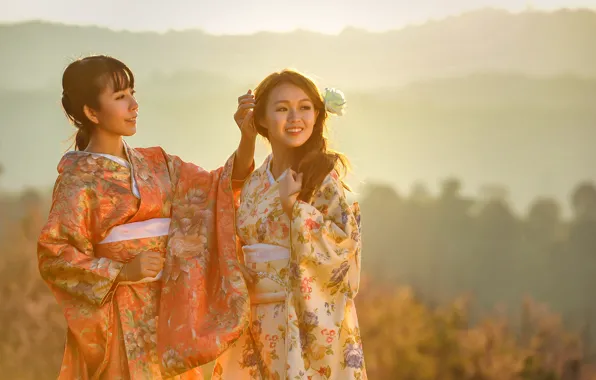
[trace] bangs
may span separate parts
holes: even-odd
[[[322,96],[313,80],[303,74],[290,69],[285,69],[285,70],[271,74],[267,77],[256,87],[255,91],[256,103],[267,102],[270,92],[279,85],[284,84],[291,84],[303,90],[309,98],[315,108],[319,110],[324,109],[324,104]]]
[[[317,86],[313,80],[307,76],[296,71],[286,69],[279,74],[278,81],[275,85],[276,86],[283,83],[287,83],[292,84],[299,88],[303,90],[317,109],[324,109],[324,103],[321,95],[319,91]]]
[[[125,90],[129,88],[134,89],[134,77],[132,73],[129,68],[119,63],[114,63],[108,64],[107,72],[98,79],[98,85],[104,90],[111,86],[114,92],[117,92]]]

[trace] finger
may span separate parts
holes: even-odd
[[[249,103],[256,104],[256,102],[254,98],[249,98],[241,100],[238,102],[238,106]]]
[[[238,105],[237,109],[237,113],[238,112],[248,109],[255,108],[255,106],[256,106],[254,102],[246,102],[248,103],[243,103]]]
[[[147,263],[144,267],[145,271],[146,270],[158,271],[162,269],[162,265],[159,263]]]
[[[289,190],[291,191],[289,195],[292,196],[293,196],[300,193],[302,189],[301,185],[297,184],[296,184]]]
[[[157,252],[150,252],[152,253],[148,253],[145,257],[147,260],[156,261],[163,259],[163,257],[161,253]]]
[[[290,169],[287,169],[284,176],[281,178],[280,182],[284,183],[287,185],[291,184],[293,181],[292,174]]]
[[[248,99],[254,99],[254,95],[250,94],[246,94],[241,96],[237,99],[239,103]]]
[[[239,111],[241,111],[254,108],[255,107],[255,103],[253,102],[249,102],[251,103],[244,103],[239,105],[237,109]]]
[[[147,260],[147,263],[153,265],[160,265],[160,267],[163,263],[163,261],[160,256],[160,258],[151,258]]]
[[[149,258],[151,259],[146,259],[142,261],[142,266],[161,266],[163,265],[163,261],[161,259],[157,258]]]
[[[294,172],[293,175],[294,185],[300,184],[301,182],[302,174],[300,173]]]
[[[254,279],[250,273],[245,269],[241,269],[244,278],[247,283],[247,285],[252,286],[254,283]]]
[[[239,99],[239,104],[241,104],[249,102],[256,102],[255,98],[251,95],[241,99]]]
[[[141,272],[141,274],[145,277],[154,277],[158,274],[160,269],[146,268],[144,268]]]
[[[253,110],[248,110],[246,113],[246,115],[242,121],[242,127],[245,128],[249,126],[252,122],[253,118]]]
[[[250,285],[254,285],[254,284],[256,281],[256,275],[249,270],[246,266],[242,265],[240,267],[243,273],[243,275],[249,286]]]
[[[158,272],[148,271],[147,272],[143,274],[143,278],[153,278],[157,276]]]
[[[152,271],[158,272],[163,269],[163,266],[160,264],[151,264],[147,266],[146,269],[148,269]]]
[[[148,251],[150,252],[146,252],[145,257],[149,259],[161,259],[161,253],[152,251]]]
[[[235,112],[234,117],[234,119],[241,124],[243,120],[246,116],[248,112],[254,109],[253,107],[242,107],[244,108],[240,108]]]

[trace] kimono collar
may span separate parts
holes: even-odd
[[[271,165],[273,157],[273,154],[270,154],[266,159],[264,163],[261,168],[264,174],[263,174],[267,179],[271,185],[272,185],[278,182],[286,175],[287,171],[287,170],[281,173],[277,180],[274,177],[271,171]]]
[[[149,178],[149,167],[146,161],[140,153],[131,147],[124,141],[125,152],[129,161],[131,165],[131,174],[136,177],[137,180],[147,181]]]

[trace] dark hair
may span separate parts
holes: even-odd
[[[283,83],[290,83],[302,89],[313,103],[314,108],[318,113],[310,138],[302,145],[293,149],[291,169],[299,173],[303,173],[302,189],[298,196],[298,199],[309,202],[313,194],[332,170],[336,170],[340,176],[344,176],[349,168],[349,163],[346,157],[341,153],[332,151],[327,147],[327,140],[324,135],[325,123],[328,116],[323,99],[315,83],[309,78],[295,70],[287,69],[270,74],[255,88],[255,100],[254,119],[257,132],[268,140],[268,130],[260,125],[260,121],[264,119],[269,95],[274,88]],[[342,185],[349,190],[348,186]]]
[[[110,83],[116,92],[129,88],[134,88],[134,77],[132,71],[122,62],[114,58],[103,55],[95,55],[76,60],[68,65],[63,74],[62,81],[62,105],[67,117],[77,129],[75,140],[75,150],[84,150],[87,146],[91,137],[93,124],[84,113],[84,105],[96,110],[100,110],[99,98],[100,94]]]

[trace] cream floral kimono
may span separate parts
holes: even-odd
[[[237,215],[237,231],[243,243],[243,258],[247,266],[258,274],[258,282],[251,291],[251,326],[240,339],[217,360],[212,379],[366,379],[362,345],[354,302],[358,290],[360,273],[360,217],[357,203],[350,205],[346,200],[341,182],[335,172],[328,175],[309,203],[298,201],[294,207],[291,221],[282,209],[279,196],[279,180],[274,179],[270,171],[271,155],[261,167],[252,174],[243,187],[240,206]]]

